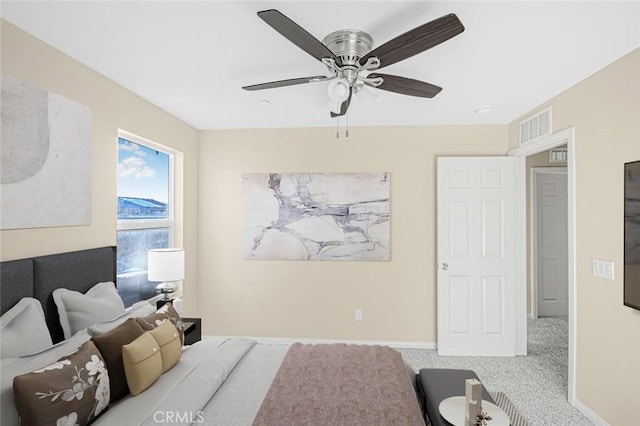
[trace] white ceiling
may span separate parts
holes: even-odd
[[[467,30],[447,42],[411,58],[385,68],[382,72],[415,78],[441,86],[445,89],[433,99],[410,97],[375,89],[355,95],[348,117],[350,126],[507,123],[640,46],[640,2],[599,2],[495,2],[411,2],[389,1],[316,2],[306,1],[270,2],[261,1],[133,2],[2,2],[2,17],[104,75],[198,129],[336,126],[335,119],[329,118],[327,82],[251,92],[240,89],[243,85],[324,74],[324,66],[281,36],[255,15],[257,11],[275,7],[319,39],[336,29],[355,28],[369,32],[377,46],[402,33],[448,13],[456,13]],[[490,114],[475,114],[482,106],[494,107]]]

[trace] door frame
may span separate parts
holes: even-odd
[[[567,175],[567,186],[568,182],[567,167],[531,167],[530,194],[531,239],[530,249],[531,269],[530,273],[531,287],[531,316],[534,320],[538,318],[538,276],[537,272],[538,250],[538,242],[537,233],[539,225],[537,211],[538,203],[537,194],[538,196],[537,185],[538,177],[543,174],[562,174]]]
[[[576,400],[575,389],[576,363],[576,312],[577,294],[576,271],[576,172],[575,168],[576,158],[575,132],[573,126],[553,134],[541,137],[537,140],[508,151],[507,156],[526,157],[565,144],[567,145],[567,180],[568,202],[568,316],[568,400],[571,405],[575,405]],[[517,232],[517,237],[521,238],[520,245],[523,254],[520,259],[526,262],[526,233],[523,225],[522,232]],[[521,192],[526,193],[526,184],[520,183]],[[524,317],[524,327],[526,331],[526,310],[524,315],[519,315],[520,318]],[[522,197],[520,201],[525,200],[522,208],[526,211],[526,197]],[[524,292],[526,295],[526,279],[523,284],[525,287]]]

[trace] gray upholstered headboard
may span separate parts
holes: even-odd
[[[11,261],[0,262],[0,297],[1,313],[3,314],[23,297],[32,297],[38,299],[42,304],[49,329],[54,343],[64,339],[62,329],[59,322],[58,313],[51,294],[57,288],[66,288],[84,293],[94,285],[99,282],[111,281],[116,283],[116,248],[111,246]]]

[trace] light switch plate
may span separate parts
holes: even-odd
[[[614,280],[614,265],[612,261],[606,260],[596,259],[592,259],[592,270],[593,276],[602,278],[607,279]]]

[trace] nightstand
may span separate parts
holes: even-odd
[[[201,340],[201,318],[188,318],[184,317],[180,319],[183,321],[184,331],[184,345],[190,345],[195,343]]]

